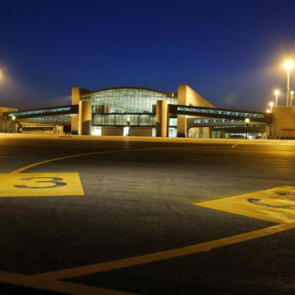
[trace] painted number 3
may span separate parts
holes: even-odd
[[[20,185],[13,185],[18,188],[33,189],[43,189],[61,187],[66,185],[66,183],[61,181],[63,180],[62,178],[54,177],[32,177],[30,178],[24,178],[20,180],[25,180],[42,179],[50,179],[48,180],[39,180],[34,182],[39,183],[49,183],[49,184],[53,183],[55,185],[48,186],[36,187],[32,186]]]

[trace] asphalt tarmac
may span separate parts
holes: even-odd
[[[81,136],[63,137],[52,135],[0,134],[0,294],[151,294],[295,294],[294,258],[295,218],[295,141],[175,139],[124,137],[95,137]]]

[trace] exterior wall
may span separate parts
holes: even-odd
[[[273,107],[273,122],[272,129],[270,132],[270,136],[271,136],[278,139],[281,137],[279,136],[284,137],[282,130],[289,131],[295,131],[295,106],[289,107],[291,106],[275,106],[277,107]]]
[[[3,113],[6,112],[13,112],[18,110],[13,108],[0,107],[0,132],[10,132],[10,128],[11,126],[13,131],[15,131],[16,128],[15,123],[11,125],[11,123],[9,119],[8,118],[4,119],[3,118]],[[15,126],[12,126],[13,125]]]
[[[104,136],[123,136],[123,127],[102,127],[101,131],[101,135]]]
[[[144,136],[151,137],[152,135],[152,127],[130,127],[130,136]]]
[[[209,127],[203,127],[202,130],[203,128],[202,133],[202,137],[205,138],[211,138],[212,136],[211,128]]]
[[[169,101],[163,100],[159,101],[157,101],[156,116],[156,136],[159,137],[167,137],[168,135],[169,118],[168,111],[168,107]]]
[[[87,90],[77,87],[73,87],[72,90],[72,105],[78,105],[81,98],[81,94],[83,94],[91,91]],[[72,115],[71,120],[71,126],[72,134],[78,134],[79,119],[79,115]]]
[[[182,85],[178,86],[178,103],[179,105],[198,106],[209,107],[214,108],[214,106],[202,97],[187,85]],[[177,115],[177,136],[180,137],[186,137],[187,135],[187,127],[186,120],[187,116],[179,115]]]
[[[80,101],[79,104],[79,134],[82,135],[91,135],[92,117],[91,101]]]
[[[224,133],[221,129],[220,131],[212,131],[212,138],[223,138],[224,137]]]
[[[211,127],[195,127],[187,129],[189,130],[188,137],[197,138],[211,138]]]

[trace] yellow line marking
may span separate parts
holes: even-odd
[[[21,197],[44,196],[63,196],[84,195],[84,193],[80,178],[78,173],[57,173],[28,173],[14,174],[6,179],[5,183],[1,183],[0,197]]]
[[[236,147],[237,145],[241,144],[245,141],[247,140],[245,139],[246,140],[241,140],[243,141],[236,143],[238,144],[233,145],[232,148]]]
[[[60,292],[67,294],[80,295],[98,295],[96,294],[103,295],[136,295],[136,294],[125,292],[112,290],[84,285],[73,283],[57,281],[47,282],[38,281],[30,276],[23,275],[19,274],[9,273],[5,273],[5,275],[0,276],[0,281],[6,283],[22,286],[53,291]]]
[[[218,248],[270,235],[295,228],[295,222],[290,222],[243,234],[221,239],[172,250],[165,251],[129,258],[79,267],[29,276],[20,275],[11,273],[0,272],[0,281],[8,283],[55,291],[63,292],[67,294],[80,295],[90,295],[94,294],[111,295],[132,294],[130,293],[122,292],[99,288],[58,281],[59,280],[71,278],[101,272],[113,270],[128,267],[165,260],[212,250]],[[114,153],[131,151],[153,150],[151,149],[137,149],[135,150],[126,150],[88,153],[58,158],[44,161],[21,168],[1,178],[0,180],[3,181],[25,170],[38,165],[54,161],[76,157],[84,156],[93,154]],[[158,150],[163,148],[154,148]]]
[[[8,174],[0,174],[0,185],[1,187],[13,177],[22,172],[28,169],[39,165],[44,164],[55,161],[73,158],[78,157],[93,155],[98,154],[107,154],[116,153],[127,152],[140,151],[144,151],[162,149],[177,149],[177,147],[173,147],[171,148],[153,148],[145,149],[123,150],[107,151],[103,151],[87,153],[75,155],[61,157],[59,158],[51,159],[32,164],[18,169]]]
[[[133,266],[175,258],[207,251],[221,247],[238,243],[245,241],[270,235],[290,229],[295,228],[295,222],[291,223],[278,225],[263,229],[230,237],[208,242],[181,248],[134,257],[113,261],[95,264],[91,265],[56,271],[35,275],[31,276],[35,279],[45,281],[59,280],[88,275],[95,273],[113,270]]]
[[[0,276],[2,276],[10,274],[10,273],[4,271],[0,271]]]
[[[289,186],[282,187],[246,194],[204,202],[194,204],[194,205],[208,208],[249,217],[256,218],[277,223],[289,223],[295,221],[295,187]]]
[[[115,153],[128,152],[141,151],[145,151],[161,149],[177,149],[180,147],[174,147],[170,148],[164,147],[166,148],[158,148],[138,149],[133,149],[109,151],[103,151],[87,153],[74,155],[51,159],[32,164],[18,169],[8,174],[6,174],[0,178],[0,181],[3,182],[7,179],[11,177],[16,174],[20,173],[28,169],[39,165],[44,164],[55,161],[73,158],[78,157],[93,155],[98,154],[108,154]]]

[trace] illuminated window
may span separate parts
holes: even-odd
[[[32,120],[47,121],[62,122],[67,122],[67,119],[61,118],[55,118],[47,117],[49,118],[43,117],[38,117],[37,118],[33,118],[29,119]]]
[[[217,129],[232,128],[238,128],[245,127],[245,125],[242,125],[238,126],[215,126],[212,128]],[[247,127],[259,127],[262,125],[250,125]]]
[[[216,123],[231,122],[236,122],[238,121],[235,119],[198,119],[193,121],[195,122],[193,123]],[[242,120],[237,120],[239,121],[244,121]]]
[[[178,111],[193,112],[201,113],[206,114],[214,114],[218,115],[235,116],[241,117],[258,118],[264,118],[264,115],[262,114],[249,113],[237,112],[220,110],[216,109],[217,110],[207,109],[188,108],[184,107],[178,107],[177,109]]]
[[[101,113],[115,114],[122,113],[155,113],[155,107],[158,100],[167,100],[173,104],[177,104],[177,97],[172,97],[167,94],[150,90],[141,89],[123,88],[120,89],[110,89],[89,94],[84,95],[81,100],[86,100],[92,102],[92,113],[96,114]]]
[[[39,110],[31,111],[27,111],[15,113],[11,113],[8,115],[9,117],[16,116],[26,116],[40,114],[54,113],[59,112],[63,112],[70,111],[71,109],[71,107],[66,107],[62,108],[50,109]]]

